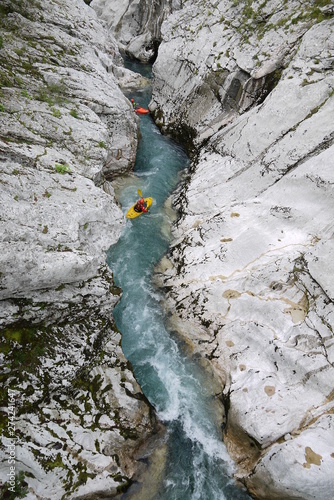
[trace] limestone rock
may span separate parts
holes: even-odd
[[[202,2],[185,2],[182,10],[171,15],[162,26],[163,39],[154,68],[153,98],[149,106],[162,130],[182,138],[194,153],[191,173],[173,200],[182,216],[174,228],[174,241],[168,256],[157,270],[157,281],[167,290],[166,307],[173,327],[179,330],[193,351],[210,359],[226,395],[228,414],[225,443],[238,465],[237,476],[256,498],[276,498],[331,499],[334,472],[333,393],[334,374],[333,355],[333,329],[334,311],[332,286],[334,149],[333,143],[334,81],[333,60],[334,32],[332,2],[322,2],[321,9],[312,3],[287,2],[279,5],[277,1],[249,3],[224,1],[209,5]]]
[[[157,49],[161,39],[161,35],[160,31],[162,22],[171,11],[181,9],[181,0],[165,0],[157,2],[152,0],[119,1],[117,0],[92,0],[91,5],[96,11],[100,18],[104,19],[112,30],[119,44],[120,49],[124,51],[129,55],[143,62],[148,62],[156,58]]]
[[[126,77],[127,87],[137,80],[131,72],[125,70],[115,41],[99,22],[95,12],[82,1],[4,1],[0,7],[0,306],[1,413],[4,424],[0,447],[0,480],[8,486],[9,452],[15,447],[15,470],[22,487],[28,483],[29,498],[95,498],[105,494],[115,496],[141,468],[135,458],[139,447],[157,428],[151,407],[144,397],[121,350],[121,338],[113,321],[112,312],[122,292],[114,286],[112,273],[106,264],[106,251],[119,237],[124,224],[123,214],[116,202],[110,181],[118,175],[131,170],[134,164],[138,138],[138,120],[130,103],[119,88],[119,79]],[[15,411],[14,427],[8,425]]]
[[[301,83],[311,91],[313,85],[324,77],[323,68],[331,65],[332,55],[327,42],[330,19],[334,8],[330,6],[323,12],[310,1],[302,6],[297,2],[285,2],[283,7],[275,0],[269,2],[255,2],[251,3],[222,1],[217,3],[185,2],[181,12],[175,11],[162,25],[162,42],[159,48],[159,56],[154,65],[154,79],[153,94],[150,108],[158,123],[164,131],[176,134],[188,143],[189,148],[201,145],[214,133],[230,124],[239,114],[264,101],[280,80],[283,72],[291,63],[290,84],[298,88]],[[313,45],[305,59],[301,48],[297,58],[295,54],[304,35],[312,27]],[[318,20],[329,19],[317,25]]]

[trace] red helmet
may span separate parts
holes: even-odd
[[[134,101],[134,99],[132,97],[131,100],[132,104]]]
[[[143,203],[144,203],[144,199],[145,198],[141,197],[140,202]]]

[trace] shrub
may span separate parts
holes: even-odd
[[[22,96],[27,98],[31,100],[32,98],[32,97],[28,92],[26,89],[22,89],[24,90],[21,90],[21,94]]]
[[[73,117],[76,118],[78,118],[78,114],[77,110],[73,108],[74,109],[71,109],[69,114]]]
[[[26,51],[26,48],[24,47],[20,47],[22,48],[15,48],[14,51],[18,56],[22,56]]]
[[[9,500],[13,500],[19,498],[23,498],[27,495],[28,491],[27,483],[25,481],[25,473],[21,470],[15,477],[15,485],[16,486],[12,487],[9,482],[5,482],[2,487],[1,494],[1,499],[5,498]]]
[[[52,112],[53,116],[59,118],[61,117],[61,113],[59,109],[55,108],[52,108]]]
[[[58,173],[63,174],[67,173],[71,173],[71,171],[68,165],[69,164],[60,164],[56,163],[55,166],[55,171]]]

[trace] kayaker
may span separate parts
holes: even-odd
[[[130,100],[132,104],[134,111],[138,106],[135,102],[133,98],[130,99]]]
[[[142,196],[139,200],[138,199],[134,208],[137,212],[148,212],[145,201],[143,197]]]

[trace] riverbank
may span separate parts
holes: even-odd
[[[319,23],[305,16],[300,24],[288,23],[294,4],[274,16],[273,3],[266,5],[267,25],[256,25],[256,17],[248,32],[249,40],[238,46],[237,21],[231,22],[232,11],[212,11],[212,17],[202,17],[200,4],[196,18],[193,3],[185,6],[181,17],[176,12],[163,27],[163,39],[155,67],[156,85],[150,109],[155,113],[163,130],[177,130],[180,136],[185,133],[200,152],[190,180],[174,202],[183,214],[174,231],[174,241],[162,274],[162,286],[167,292],[167,309],[172,324],[182,332],[195,354],[210,359],[222,386],[228,409],[224,442],[238,465],[237,475],[255,498],[331,498],[334,461],[332,457],[333,444],[333,288],[328,277],[332,272],[333,166],[333,129],[331,117],[334,104],[332,54],[327,48],[334,35],[333,14],[329,6]],[[217,18],[223,15],[224,37],[220,44]],[[277,79],[272,87],[267,88],[268,79],[276,73]],[[183,36],[186,19],[189,23],[187,36]],[[275,26],[269,26],[270,15],[275,17]],[[290,41],[282,48],[288,32]]]

